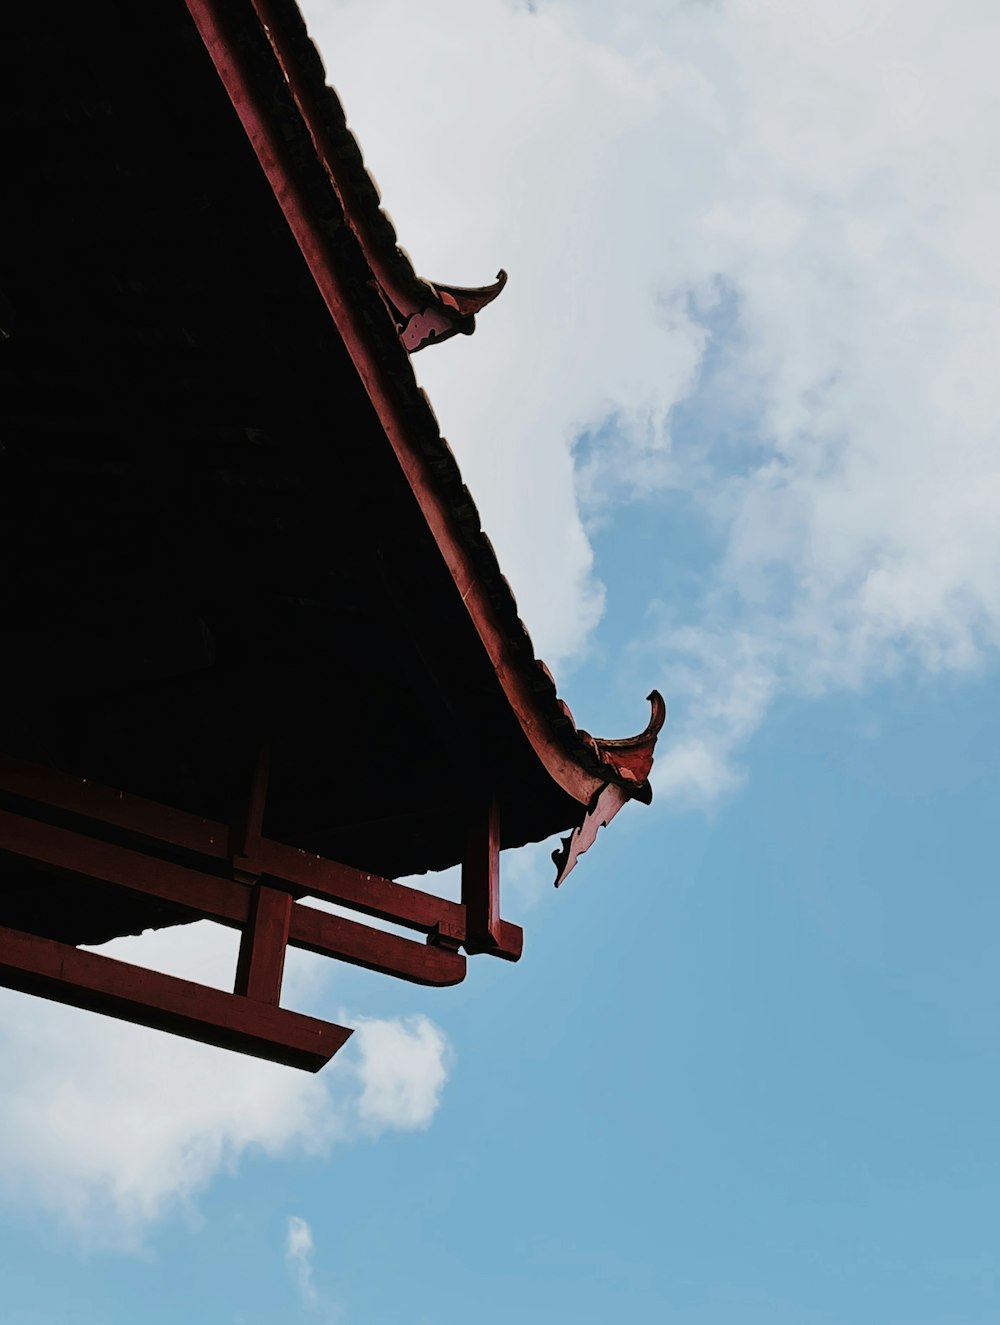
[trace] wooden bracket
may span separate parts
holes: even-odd
[[[437,922],[428,934],[427,941],[428,945],[448,950],[457,953],[461,949],[465,936],[465,928],[447,919],[442,919]]]

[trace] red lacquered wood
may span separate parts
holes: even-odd
[[[495,798],[491,798],[483,804],[470,826],[465,857],[462,868],[462,899],[466,912],[466,950],[470,952],[489,951],[499,945],[501,933],[499,886],[499,808]]]
[[[0,928],[0,983],[9,988],[313,1072],[323,1067],[350,1037],[352,1030],[254,1000],[149,970],[98,954],[10,929]]]
[[[243,931],[238,961],[234,993],[277,1006],[279,1001],[293,905],[291,894],[259,883],[251,888],[250,918]]]
[[[229,859],[231,831],[228,826],[54,770],[0,755],[0,789],[53,808],[68,811],[149,839],[217,860]],[[263,837],[253,845],[253,871],[318,897],[427,934],[445,931],[461,944],[467,935],[464,905]],[[490,954],[514,962],[522,956],[523,936],[520,926],[501,920],[497,929],[497,945],[488,949]],[[28,821],[17,817],[19,826],[15,831],[0,811],[0,850],[9,841],[21,841]],[[76,842],[51,863],[73,865]],[[158,895],[182,905],[190,904],[176,890]],[[244,915],[214,914],[214,918],[244,923]],[[61,830],[46,829],[55,844]],[[39,840],[38,830],[30,830],[31,841]]]
[[[250,917],[252,886],[225,879],[5,811],[0,811],[0,850],[83,880],[104,882],[181,906],[193,914],[234,927],[245,927]],[[296,903],[291,910],[288,941],[294,946],[393,975],[413,983],[435,986],[458,984],[465,976],[465,960],[460,954],[447,952]]]

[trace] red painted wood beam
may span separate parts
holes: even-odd
[[[0,788],[24,799],[87,818],[208,857],[226,859],[229,853],[230,829],[227,825],[130,794],[48,767],[0,754]]]
[[[0,851],[81,879],[95,880],[170,902],[192,913],[233,927],[244,927],[250,920],[252,886],[221,878],[5,811],[0,811]],[[463,956],[385,932],[296,902],[291,911],[288,941],[294,946],[420,984],[438,987],[459,984],[466,974]]]
[[[217,860],[229,860],[230,826],[124,793],[65,773],[0,755],[0,788],[18,796],[136,834],[168,846],[184,849]],[[465,906],[296,848],[263,838],[255,843],[254,870],[312,895],[427,934],[444,930],[461,945],[466,937]],[[520,959],[524,934],[519,926],[500,920],[497,945],[486,950],[492,955],[513,961]]]
[[[254,1000],[149,970],[98,954],[7,928],[0,928],[0,983],[6,987],[315,1073],[325,1065],[350,1037],[352,1030]]]
[[[466,974],[466,961],[463,955],[441,953],[427,944],[373,928],[363,923],[300,903],[292,906],[289,937],[290,945],[327,957],[335,957],[360,967],[429,987],[449,987],[462,982]]]
[[[429,934],[444,926],[464,943],[466,935],[466,913],[463,905],[340,864],[298,849],[263,839],[258,848],[261,874],[284,880],[319,898],[350,907],[362,912],[414,928]],[[512,922],[500,921],[498,946],[489,950],[493,955],[513,961],[520,959],[523,948],[523,930]]]

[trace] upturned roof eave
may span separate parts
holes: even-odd
[[[594,738],[577,726],[544,664],[536,659],[531,641],[450,447],[442,437],[430,403],[416,381],[408,355],[427,341],[473,330],[474,314],[500,292],[507,277],[479,290],[433,285],[417,276],[397,240],[335,93],[326,84],[322,61],[292,0],[246,0],[238,7],[228,0],[185,0],[193,18],[420,507],[522,731],[551,779],[586,811],[593,810],[606,786],[620,788],[621,799],[651,800],[649,774],[666,707],[656,691],[651,694],[652,715],[646,730],[622,741]],[[276,97],[264,98],[248,67],[245,25],[252,15],[257,40],[270,48],[285,95],[281,133],[274,122]],[[328,195],[317,208],[318,174],[303,184],[301,158],[308,142],[312,168],[319,165]],[[415,344],[414,325],[432,333]],[[288,134],[297,135],[295,165]],[[330,222],[335,214],[347,225]]]
[[[492,283],[479,287],[462,287],[425,280],[418,275],[404,249],[399,245],[392,221],[382,206],[378,187],[365,165],[358,143],[348,127],[341,102],[334,89],[328,85],[321,55],[312,41],[296,4],[286,0],[249,0],[265,32],[317,154],[340,201],[346,221],[358,239],[405,349],[411,353],[457,334],[472,334],[476,315],[500,294],[508,278],[502,269]]]

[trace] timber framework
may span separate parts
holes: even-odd
[[[421,280],[401,249],[296,6],[291,0],[60,0],[12,14],[1,53],[0,107],[6,198],[0,222],[0,493],[5,641],[0,692],[0,984],[312,1071],[329,1061],[351,1031],[280,1006],[288,945],[431,987],[460,983],[470,954],[519,959],[523,933],[500,914],[500,852],[564,833],[555,859],[559,884],[626,801],[650,799],[649,769],[666,709],[654,690],[647,729],[627,740],[597,740],[578,727],[533,648],[453,457],[415,380],[409,355],[472,329],[507,277],[473,289]],[[203,918],[237,929],[241,935],[232,993],[140,968],[90,948],[117,937]],[[461,865],[461,900],[450,900],[396,880]]]

